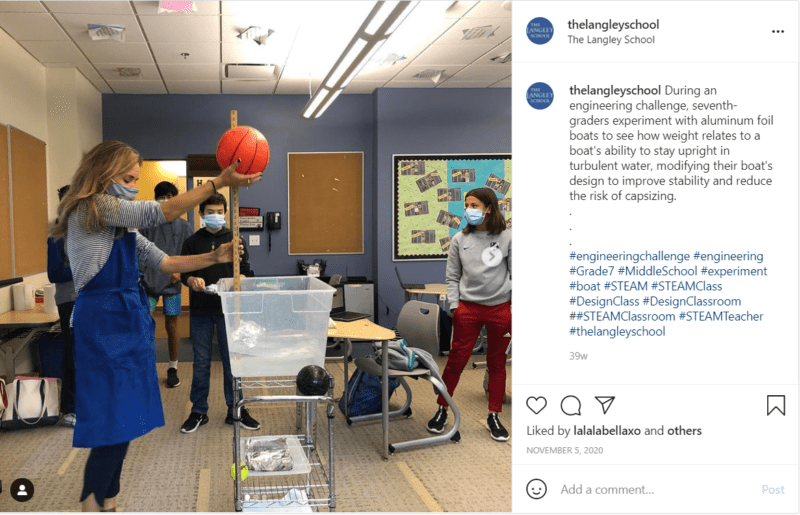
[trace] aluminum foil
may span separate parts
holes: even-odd
[[[258,342],[258,340],[266,334],[266,330],[262,327],[254,322],[250,321],[242,321],[237,329],[233,333],[231,337],[234,344],[240,344],[248,348],[254,348]]]
[[[261,472],[271,472],[293,470],[293,461],[290,455],[285,438],[279,438],[274,440],[251,440],[246,443],[244,459],[248,469]]]

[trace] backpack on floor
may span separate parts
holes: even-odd
[[[382,397],[381,378],[358,369],[351,377],[348,382],[348,416],[358,416],[372,414],[381,412],[382,408]],[[399,385],[399,381],[390,377],[389,382],[389,399]],[[339,401],[339,408],[344,414],[345,406],[345,398],[343,394]]]

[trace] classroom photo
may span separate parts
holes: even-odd
[[[512,300],[511,1],[0,1],[0,512],[510,512],[512,495]]]

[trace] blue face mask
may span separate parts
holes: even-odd
[[[106,193],[118,197],[122,197],[132,201],[135,199],[139,192],[139,189],[135,188],[131,188],[118,183],[114,182],[107,188]]]
[[[467,208],[465,211],[465,217],[469,225],[479,225],[484,222],[485,215],[482,210],[478,209]]]
[[[221,228],[225,226],[226,222],[224,215],[210,214],[203,217],[206,227],[213,229],[217,229]]]

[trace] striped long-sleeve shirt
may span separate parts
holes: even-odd
[[[166,221],[160,205],[154,201],[129,201],[102,193],[94,195],[94,202],[105,228],[92,232],[87,232],[84,227],[86,216],[86,207],[80,207],[73,210],[68,219],[66,249],[72,271],[76,294],[98,274],[110,256],[117,228],[139,228],[156,226]],[[147,267],[159,268],[166,254],[137,232],[136,237],[137,255],[141,272]]]

